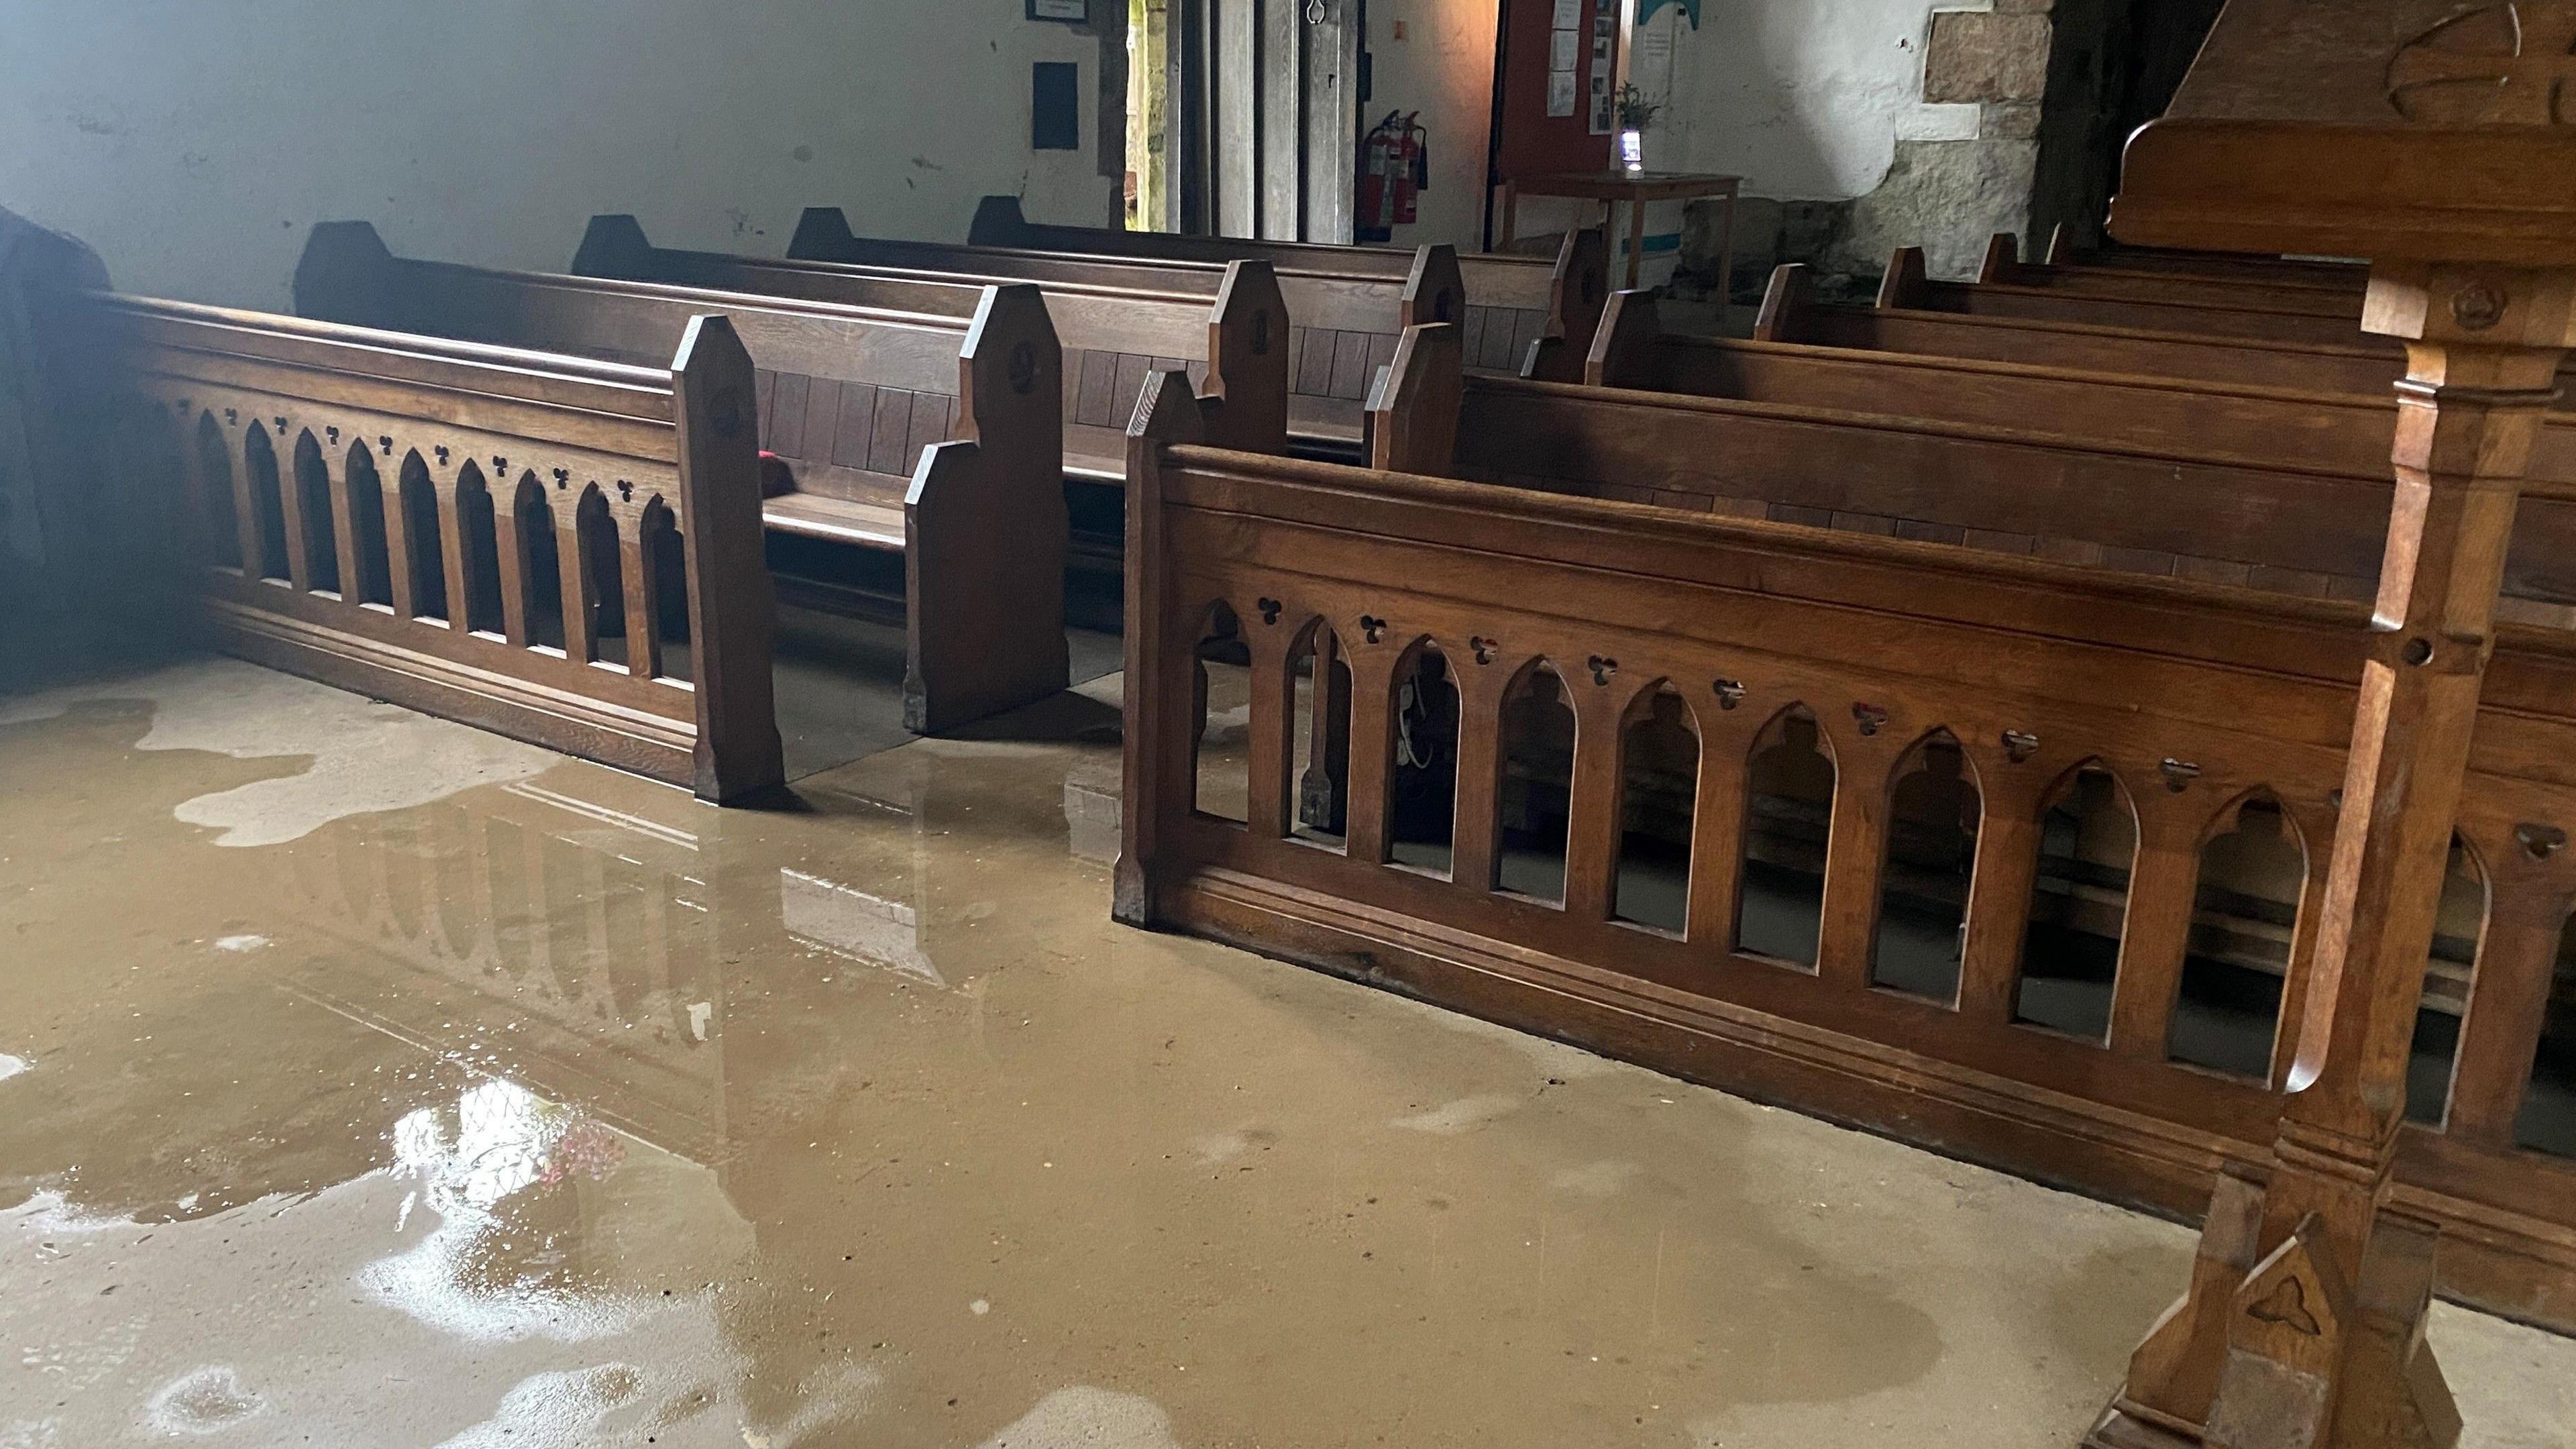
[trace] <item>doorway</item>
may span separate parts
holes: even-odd
[[[1138,215],[1155,215],[1147,201],[1158,197],[1171,229],[1253,239],[1348,244],[1354,239],[1356,163],[1365,93],[1361,42],[1366,32],[1366,0],[1130,0],[1131,8],[1168,9],[1163,30],[1169,57],[1164,64],[1137,67],[1164,77],[1160,127],[1169,160],[1159,192],[1140,169]],[[1131,98],[1131,128],[1154,111],[1152,96]],[[1131,156],[1153,157],[1152,143],[1135,141],[1131,129]]]

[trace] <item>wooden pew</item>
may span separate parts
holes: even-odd
[[[2179,1213],[2198,1209],[2223,1162],[2259,1160],[2279,1117],[2365,648],[2362,605],[2107,573],[1947,546],[1514,487],[1230,453],[1199,446],[1192,398],[1168,382],[1136,432],[1123,838],[1114,909],[1123,922],[1209,936],[2050,1181]],[[2445,1121],[2405,1129],[2398,1199],[2452,1231],[2439,1264],[2445,1293],[2532,1320],[2576,1324],[2576,1164],[2517,1146],[2514,1124],[2531,1066],[2516,1044],[2538,1029],[2576,859],[2526,847],[2576,823],[2576,651],[2565,632],[2507,628],[2491,674],[2460,829],[2491,890]],[[2296,900],[2269,1068],[2241,1074],[2178,1060],[2178,983],[2199,958],[2202,862],[2259,822],[2286,833]],[[2064,963],[2024,942],[2062,894],[2060,816],[2124,823],[2107,889],[2119,960],[2097,1032],[2039,1024]],[[1781,753],[1817,761],[1815,934],[1793,955],[1755,940],[1748,870],[1773,867],[1750,830]],[[1925,887],[1890,865],[1890,841],[1960,799],[1973,835],[1948,888],[1962,948],[1946,981],[1897,981],[1880,946]],[[1654,737],[1683,751],[1672,917],[1649,919],[1651,872],[1627,869],[1633,758]],[[1558,776],[1532,777],[1530,701],[1554,698],[1569,759]],[[1524,810],[1562,800],[1562,870],[1532,872]],[[1530,398],[1577,390],[1468,377],[1467,395],[1496,388]],[[1947,782],[1928,815],[1910,801],[1926,777]]]
[[[1505,253],[1464,253],[1456,258],[1464,290],[1463,343],[1470,370],[1525,372],[1534,344],[1544,349],[1534,375],[1572,382],[1610,288],[1606,237],[1599,227],[1568,232],[1554,259]],[[981,200],[967,240],[974,245],[1166,261],[1220,262],[1255,258],[1270,261],[1282,275],[1361,273],[1392,279],[1408,276],[1418,253],[1391,246],[1347,246],[1032,223],[1025,218],[1017,196],[991,195]]]
[[[2127,572],[2216,582],[2311,598],[2369,599],[2377,575],[2393,484],[2349,460],[2340,471],[2286,446],[2230,452],[2153,436],[2102,440],[2078,417],[2043,428],[2032,411],[2015,418],[2009,392],[1983,404],[1988,420],[1952,420],[1892,410],[1912,406],[1885,373],[1848,388],[1862,397],[1879,388],[1878,410],[1673,394],[1459,375],[1450,349],[1409,336],[1379,393],[1372,431],[1376,465],[1549,491],[1948,543]],[[2576,597],[2576,505],[2536,496],[2522,506],[2509,571],[2509,591],[2535,605],[2532,617],[2565,623]],[[1968,395],[1994,377],[1921,372],[1912,385],[1934,395]],[[2079,378],[2054,396],[2080,399],[2089,380]],[[1805,373],[1829,379],[1832,354]],[[2136,379],[2129,393],[2148,396],[2154,380]]]
[[[2379,562],[2372,545],[2389,505],[2388,456],[2398,415],[2394,395],[2335,394],[1911,354],[1665,334],[1651,292],[1615,294],[1586,367],[1589,384],[1695,397],[1889,414],[2017,435],[2038,431],[2068,438],[2104,458],[2096,468],[2075,462],[2063,488],[1978,481],[1972,471],[1912,480],[1902,497],[1844,512],[1873,521],[1895,506],[1920,510],[1918,487],[2012,490],[2014,527],[1975,530],[1984,545],[2110,563],[2308,595],[2366,598]],[[2544,499],[2524,504],[2524,531],[2509,573],[2509,617],[2576,626],[2576,569],[2553,539],[2564,504]],[[2306,555],[2319,568],[2247,561],[2281,545],[2320,541],[2312,508],[2357,507],[2370,537],[2353,536],[2333,557]],[[2576,415],[2553,414],[2532,463],[2534,476],[2576,488]],[[2153,530],[2120,545],[2097,536],[2106,506],[2116,522]],[[1940,520],[1898,514],[1898,527],[1940,528]],[[2251,473],[2269,474],[2279,486],[2245,491]],[[2165,483],[2148,482],[2163,461],[2174,468]]]
[[[2359,263],[2316,258],[2295,258],[2140,246],[2084,247],[2075,243],[2066,224],[2054,227],[2042,260],[2051,265],[2152,274],[2234,278],[2294,285],[2365,287],[2367,268]]]
[[[1463,290],[1454,249],[1431,246],[1414,255],[1405,273],[1275,269],[1290,323],[1288,428],[1293,443],[1318,456],[1356,457],[1367,388],[1376,369],[1385,365],[1403,325],[1461,315]],[[1224,282],[1226,261],[1163,261],[857,237],[839,208],[810,208],[804,213],[788,251],[791,259],[950,271],[1031,281],[1150,289],[1214,299]]]
[[[1126,426],[1152,369],[1182,367],[1205,396],[1225,403],[1211,411],[1230,449],[1284,453],[1287,443],[1288,322],[1277,279],[1266,261],[1250,260],[1223,266],[1215,295],[1066,280],[1037,281],[1064,354],[1063,395],[1066,475],[1112,486],[1123,484]],[[911,284],[1011,286],[1010,275],[797,260],[774,260],[653,246],[632,215],[594,216],[570,270],[576,275],[705,288],[861,306],[902,308]]]
[[[905,558],[906,727],[934,734],[1060,691],[1069,678],[1062,586],[1067,529],[1061,485],[1059,348],[1037,289],[911,285],[912,310],[896,311],[547,274],[518,273],[396,258],[365,222],[315,227],[295,278],[298,310],[313,317],[495,343],[533,345],[621,362],[651,352],[695,311],[728,316],[758,366],[753,422],[763,447],[783,465],[791,490],[764,500],[770,528]]]
[[[2384,396],[2404,370],[2403,353],[2356,339],[2350,344],[2283,341],[2014,316],[1985,316],[1882,304],[1869,308],[1818,302],[1810,270],[1802,263],[1775,268],[1753,334],[1759,340],[1972,358],[2105,372],[2198,378],[2209,382],[2251,386],[2292,386],[2311,390]]]
[[[772,596],[762,553],[753,366],[726,316],[701,311],[671,330],[671,355],[653,367],[94,292],[42,291],[28,300],[55,381],[59,435],[76,443],[77,471],[56,480],[58,495],[81,509],[97,558],[120,546],[119,576],[201,584],[205,624],[220,648],[262,664],[692,788],[702,799],[755,801],[784,778],[771,694]]]
[[[1038,281],[1064,355],[1062,395],[1064,473],[1072,532],[1068,568],[1098,577],[1101,596],[1114,597],[1123,554],[1120,519],[1123,508],[1124,432],[1152,367],[1185,367],[1206,396],[1225,401],[1210,411],[1230,448],[1267,452],[1287,452],[1288,321],[1278,284],[1267,262],[1255,260],[1228,265],[1215,297],[1073,281]],[[918,285],[1012,285],[1008,277],[843,263],[761,259],[653,246],[632,215],[594,217],[570,269],[578,275],[687,286],[862,306],[903,307]]]
[[[2199,292],[2106,294],[2043,284],[1959,283],[1928,278],[1921,248],[1900,248],[1893,256],[1878,293],[1880,307],[2116,327],[2237,338],[2364,348],[2402,359],[2402,350],[2360,331],[2360,296],[2284,294],[2257,287],[2215,298]]]
[[[2031,289],[2064,295],[2336,319],[2350,323],[2358,335],[2366,278],[2360,274],[2316,277],[2301,273],[2259,275],[2021,260],[2019,237],[2006,233],[1991,238],[1976,286]]]

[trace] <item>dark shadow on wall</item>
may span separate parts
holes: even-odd
[[[2041,118],[2028,248],[2040,248],[2061,223],[2075,245],[2089,247],[2100,244],[2110,199],[2116,190],[2122,149],[2134,130],[2164,113],[2214,23],[2225,0],[2059,0],[2053,12],[2050,69]]]

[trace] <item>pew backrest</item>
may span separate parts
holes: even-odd
[[[2158,576],[2198,579],[2315,598],[2367,599],[2374,592],[2393,486],[2388,469],[2362,467],[2352,438],[2336,439],[2348,462],[2341,472],[2279,447],[2249,454],[2206,449],[2143,430],[2136,438],[2104,440],[2075,419],[2050,419],[2015,401],[2013,373],[1838,373],[1832,352],[1808,348],[1786,359],[1767,349],[1753,355],[1874,403],[1842,407],[1478,377],[1463,378],[1450,475],[1538,490],[1916,539]],[[2576,601],[2576,573],[2563,562],[2576,547],[2576,504],[2535,496],[2523,509],[2508,575],[2510,592],[2560,611]],[[1903,412],[1902,385],[1913,380],[1960,397],[1966,421]],[[1439,387],[1390,377],[1383,398],[1438,398]],[[2060,376],[2050,397],[2086,406],[2085,380]],[[1424,424],[1375,419],[1379,436],[1427,436]],[[1437,368],[1442,355],[1426,348],[1408,360]],[[2132,379],[2128,385],[2152,397],[2154,379]],[[1624,308],[1615,309],[1604,338],[1615,338]]]
[[[1977,280],[1977,286],[2032,289],[2065,295],[2336,319],[2352,323],[2357,333],[2366,279],[2361,274],[2320,281],[2294,272],[2273,277],[2023,261],[2017,236],[2005,233],[1992,238]]]
[[[1373,265],[1367,270],[1273,267],[1288,316],[1289,431],[1303,446],[1354,454],[1360,445],[1360,418],[1371,380],[1390,358],[1403,327],[1418,321],[1456,319],[1465,307],[1455,250],[1441,245],[1412,252],[1403,272]],[[1067,282],[1147,288],[1215,299],[1224,284],[1227,261],[1100,256],[1032,249],[935,243],[859,237],[839,208],[810,208],[803,215],[788,250],[792,259],[953,270],[1040,283]]]
[[[1414,321],[1456,321],[1467,366],[1474,370],[1520,371],[1536,345],[1547,344],[1550,354],[1571,349],[1565,376],[1543,363],[1540,375],[1567,381],[1588,345],[1590,328],[1609,292],[1608,255],[1603,231],[1593,228],[1568,232],[1554,258],[1504,253],[1463,253],[1458,256],[1464,311],[1456,318],[1417,317]],[[1361,272],[1391,278],[1408,276],[1417,252],[1390,246],[1356,246],[1216,237],[1028,222],[1017,196],[993,195],[982,199],[968,235],[970,244],[1173,261],[1269,260],[1285,277],[1304,272]]]
[[[1886,308],[2119,327],[2224,337],[2373,348],[2395,359],[2403,354],[2390,343],[2368,337],[2360,328],[2360,294],[2328,297],[2322,305],[2299,297],[2285,299],[2260,287],[2216,298],[2190,290],[2184,296],[2151,291],[2146,295],[2109,294],[2043,284],[1963,283],[1929,278],[1921,248],[1902,248],[1892,258],[1877,299]]]
[[[1214,296],[1092,281],[1038,280],[1063,353],[1062,402],[1066,467],[1074,475],[1112,483],[1123,477],[1125,428],[1152,368],[1184,367],[1195,386],[1228,403],[1214,415],[1225,446],[1250,451],[1285,451],[1289,330],[1285,305],[1266,261],[1227,264]],[[655,246],[632,215],[594,217],[570,269],[577,275],[686,286],[866,307],[906,308],[929,288],[944,287],[972,297],[987,286],[1015,284],[1009,276],[843,262],[762,259]]]
[[[2403,371],[2403,355],[2377,346],[2291,342],[2007,316],[1980,316],[1948,311],[1835,304],[1816,300],[1812,275],[1804,264],[1787,264],[1773,272],[1753,333],[1758,340],[1961,357],[2108,372],[2191,377],[2217,383],[2384,395]]]
[[[1707,398],[1884,413],[1999,430],[2040,430],[2081,440],[2107,457],[2172,459],[2179,466],[2214,467],[2288,476],[2341,477],[2361,486],[2375,517],[2384,515],[2397,410],[2393,391],[2376,397],[1910,354],[1666,334],[1656,325],[1653,295],[1635,291],[1615,297],[1589,364],[1587,381],[1594,385]],[[2517,552],[2509,607],[2527,619],[2576,623],[2576,571],[2534,542]],[[2533,458],[2534,493],[2526,504],[2526,530],[2549,524],[2566,505],[2540,496],[2576,497],[2576,416],[2551,414]],[[2332,579],[2277,570],[2266,576],[2300,593],[2328,590]],[[2080,528],[2040,528],[2039,536],[2083,536]],[[2212,530],[2222,529],[2224,503],[2213,499]],[[2173,500],[2180,509],[2199,506],[2188,497]]]

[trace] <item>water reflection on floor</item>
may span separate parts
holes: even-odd
[[[2185,1277],[2184,1231],[1203,943],[1127,932],[1105,918],[1118,766],[1112,679],[971,741],[920,743],[805,780],[798,812],[728,813],[596,767],[488,751],[486,737],[233,664],[198,664],[0,708],[0,1340],[0,1445],[208,1444],[1069,1446],[2068,1443],[2100,1403],[2134,1338]],[[2576,1416],[2576,1347],[2446,1308],[2435,1327],[2479,1444],[2553,1444]],[[383,770],[314,720],[345,717],[382,730]]]

